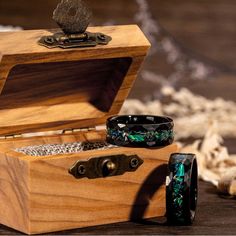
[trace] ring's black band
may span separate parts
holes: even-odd
[[[153,116],[135,115],[133,116],[116,116],[111,118],[107,120],[107,141],[114,145],[120,146],[151,147],[157,147],[171,145],[169,144],[173,143],[174,137],[173,129],[174,125],[172,118],[161,116]]]
[[[197,205],[198,189],[198,174],[196,156],[193,154],[172,154],[169,163],[169,176],[167,177],[166,198],[166,211],[168,223],[173,224],[185,225],[189,225],[193,223],[195,216],[196,209]]]

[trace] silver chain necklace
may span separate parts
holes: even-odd
[[[84,151],[95,150],[105,150],[117,147],[106,142],[73,142],[75,143],[55,144],[49,144],[33,146],[29,146],[15,149],[16,152],[22,153],[29,156],[36,156],[34,157],[41,156],[49,156],[63,154],[70,154],[79,153]]]

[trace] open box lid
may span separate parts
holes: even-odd
[[[0,136],[13,135],[36,132],[85,128],[98,126],[105,123],[108,117],[118,114],[133,85],[139,69],[148,51],[150,44],[144,35],[138,27],[134,25],[124,26],[95,27],[89,28],[89,32],[101,32],[112,37],[112,41],[107,45],[101,45],[89,48],[59,49],[61,48],[48,49],[37,44],[38,40],[43,36],[48,35],[50,31],[44,30],[40,30],[0,33]]]

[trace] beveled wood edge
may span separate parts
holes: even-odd
[[[6,82],[6,80],[9,74],[11,69],[12,69],[12,65],[8,65],[8,67],[6,62],[5,64],[5,59],[4,55],[1,54],[1,51],[0,53],[0,94],[1,94],[3,89]]]

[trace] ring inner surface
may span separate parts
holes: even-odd
[[[198,189],[198,174],[197,165],[196,158],[193,162],[192,171],[191,181],[190,190],[190,208],[192,216],[193,217],[194,217],[197,205]]]
[[[145,125],[149,124],[151,125],[156,124],[160,125],[161,124],[172,123],[173,121],[172,119],[168,117],[154,116],[149,116],[140,115],[136,116],[124,116],[114,117],[110,119],[111,122],[115,122],[120,124],[133,125]]]

